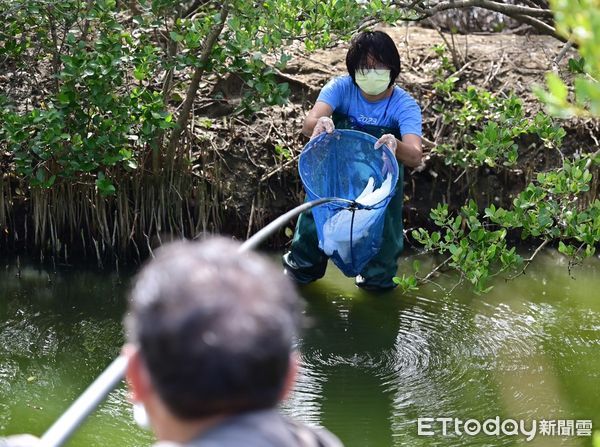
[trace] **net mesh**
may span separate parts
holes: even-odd
[[[394,156],[386,146],[379,149],[374,149],[375,138],[368,134],[353,130],[336,130],[331,134],[324,133],[313,139],[306,145],[299,159],[299,169],[302,182],[309,200],[332,197],[341,199],[315,207],[312,211],[316,226],[320,249],[324,251],[346,276],[356,276],[380,249],[386,208],[395,190],[399,172],[398,164]]]

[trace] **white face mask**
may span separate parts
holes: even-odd
[[[388,69],[368,69],[366,70],[358,70],[355,74],[355,80],[360,89],[366,94],[375,96],[384,92],[388,87],[390,83],[390,75],[391,71]]]

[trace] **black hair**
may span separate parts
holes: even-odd
[[[302,306],[294,286],[286,276],[269,261],[254,253],[238,253],[239,245],[222,237],[199,243],[179,242],[164,246],[138,275],[130,295],[130,314],[125,320],[129,338],[139,346],[140,354],[159,396],[173,414],[182,419],[195,419],[225,413],[232,413],[275,406],[280,399],[288,372],[292,348],[300,328]]]
[[[385,66],[390,69],[390,83],[387,88],[392,86],[400,72],[401,66],[399,53],[393,40],[389,35],[381,31],[365,31],[357,35],[353,38],[349,49],[346,56],[346,66],[349,74],[355,83],[355,74],[358,69],[369,66],[370,59]]]

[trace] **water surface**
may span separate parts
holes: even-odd
[[[471,293],[468,286],[458,286],[450,296],[442,291],[453,287],[455,277],[443,275],[415,294],[403,295],[399,290],[377,296],[358,290],[331,265],[325,279],[302,289],[311,323],[300,343],[301,371],[297,387],[283,406],[284,411],[314,426],[325,426],[340,436],[346,446],[504,446],[523,445],[546,446],[590,446],[589,436],[537,436],[529,443],[520,435],[441,436],[441,425],[434,425],[436,436],[418,436],[416,419],[445,417],[484,420],[493,418],[526,420],[528,429],[533,421],[588,420],[600,427],[600,260],[591,260],[569,271],[565,259],[551,251],[542,254],[523,276],[509,282],[499,279],[491,293],[481,296]],[[18,269],[11,263],[4,263],[0,276],[0,435],[29,431],[40,435],[117,354],[123,341],[121,325],[127,281],[123,276],[70,267],[53,271],[30,267]],[[68,444],[74,446],[143,446],[152,444],[152,437],[132,424],[124,386],[115,391]]]

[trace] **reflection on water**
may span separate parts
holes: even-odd
[[[600,385],[600,269],[600,261],[593,260],[569,273],[562,257],[550,251],[538,259],[523,276],[512,282],[498,280],[492,292],[480,297],[469,292],[468,287],[457,288],[452,296],[444,296],[439,286],[452,287],[453,278],[443,276],[414,296],[395,291],[376,296],[357,289],[332,266],[323,280],[302,289],[311,325],[298,345],[301,365],[299,380],[290,398],[282,405],[284,411],[315,426],[326,426],[340,436],[347,446],[506,446],[521,445],[546,446],[591,446],[589,437],[538,437],[526,444],[521,436],[439,436],[417,436],[417,418],[428,417],[524,419],[530,425],[533,420],[590,420],[600,428],[600,405],[597,392]],[[32,269],[22,271],[19,279],[13,266],[0,271],[0,434],[30,431],[40,435],[117,354],[122,341],[121,323],[125,288],[118,276],[73,270],[53,273]],[[132,446],[151,445],[151,437],[133,426],[123,386],[114,392],[78,433],[70,445],[100,446],[107,445]]]
[[[124,311],[123,293],[125,288],[118,276],[78,270],[55,273],[29,267],[18,270],[12,265],[4,265],[0,275],[0,434],[28,432],[41,435],[110,362],[118,354],[123,340],[121,321]],[[113,393],[77,434],[71,445],[93,446],[110,445],[134,446],[151,444],[151,437],[132,426],[125,390],[123,386]]]
[[[439,286],[452,287],[454,278],[438,278],[436,286],[425,287],[417,296],[404,296],[396,291],[382,295],[370,295],[354,288],[351,280],[345,279],[331,267],[325,280],[303,289],[313,323],[301,346],[302,376],[294,394],[285,406],[286,411],[308,422],[326,426],[336,432],[348,446],[434,446],[438,445],[487,446],[537,445],[591,446],[589,437],[551,437],[539,435],[526,444],[523,436],[417,436],[417,419],[427,417],[475,418],[481,421],[498,416],[502,419],[524,419],[530,427],[533,420],[590,420],[600,428],[600,403],[597,392],[600,386],[600,294],[600,262],[593,260],[569,273],[562,257],[548,251],[524,275],[511,283],[499,280],[490,294],[475,296],[466,287],[445,297]]]

